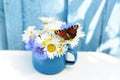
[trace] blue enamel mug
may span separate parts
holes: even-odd
[[[60,72],[64,69],[66,65],[71,65],[75,64],[75,63],[77,59],[77,52],[69,48],[66,53],[67,54],[65,54],[60,57],[54,57],[54,59],[50,59],[48,58],[45,60],[41,60],[35,57],[34,52],[32,55],[33,67],[34,65],[35,69],[41,73],[47,74],[51,75],[49,74],[55,74]],[[67,58],[68,53],[72,54],[74,57],[74,61],[68,61]]]

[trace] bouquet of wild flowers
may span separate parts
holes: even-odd
[[[32,50],[35,55],[38,59],[42,59],[43,60],[48,58],[53,59],[55,58],[53,57],[59,57],[65,54],[68,48],[68,45],[72,46],[70,47],[72,48],[78,45],[79,38],[83,37],[84,35],[84,33],[80,30],[82,29],[80,25],[78,24],[73,25],[71,24],[67,24],[64,22],[57,20],[59,19],[51,18],[46,18],[42,17],[44,18],[40,18],[43,23],[43,26],[42,24],[43,29],[41,30],[35,30],[35,26],[30,26],[25,30],[23,36],[22,34],[23,40],[25,43],[25,48],[28,50]]]

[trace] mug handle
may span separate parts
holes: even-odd
[[[77,59],[77,52],[72,49],[68,48],[67,52],[71,53],[74,57],[74,61],[70,61],[66,60],[66,64],[71,65],[75,64],[75,63]],[[67,58],[67,55],[66,56]]]

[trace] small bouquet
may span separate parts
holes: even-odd
[[[54,57],[59,57],[65,54],[69,46],[67,45],[70,45],[72,49],[73,48],[78,45],[79,38],[83,37],[84,35],[84,33],[82,31],[82,27],[78,24],[72,25],[74,24],[68,24],[55,18],[47,18],[43,17],[39,19],[43,22],[42,28],[44,29],[40,30],[36,30],[35,27],[36,26],[30,26],[25,30],[23,35],[22,36],[23,40],[25,43],[25,48],[28,50],[32,50],[34,54],[36,57],[37,58],[41,60],[44,60],[48,58],[50,59],[54,59]]]

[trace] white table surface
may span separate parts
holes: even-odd
[[[71,66],[66,66],[66,68],[61,72],[57,74],[53,75],[48,75],[42,74],[38,72],[34,69],[33,64],[32,66],[31,52],[27,51],[0,51],[0,80],[120,80],[120,59],[118,58],[113,57],[106,54],[94,52],[78,52],[78,59],[75,65]]]

